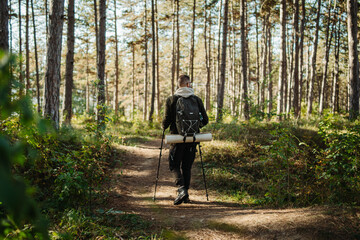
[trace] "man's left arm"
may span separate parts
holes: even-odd
[[[202,118],[201,123],[202,127],[208,124],[209,118],[208,120],[208,116],[204,107],[202,100],[199,97],[198,99],[199,105],[200,109],[199,109],[202,116]]]

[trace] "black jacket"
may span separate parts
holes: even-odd
[[[167,129],[170,125],[170,133],[173,134],[178,134],[178,132],[176,126],[176,105],[177,101],[180,96],[176,95],[175,95],[168,97],[166,101],[166,106],[164,118],[162,122],[162,125],[163,129]],[[205,126],[208,122],[208,117],[201,99],[195,95],[192,95],[196,98],[199,105],[199,110],[203,118],[201,122],[202,126]]]

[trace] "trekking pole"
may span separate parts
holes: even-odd
[[[160,151],[159,160],[158,162],[157,173],[155,187],[154,195],[153,200],[154,202],[156,199],[156,193],[157,185],[159,177],[160,163],[162,155],[163,139],[164,141],[165,128],[163,131],[161,144]]]
[[[199,150],[201,162],[203,176],[204,184],[206,192],[206,197],[208,202],[209,201],[207,189],[205,174],[204,169],[203,163],[202,156],[201,146],[199,142]]]

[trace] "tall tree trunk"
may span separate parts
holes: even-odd
[[[331,16],[330,18],[331,11],[331,0],[329,0],[328,19],[326,20],[328,20],[326,28],[325,39],[325,48],[324,65],[323,74],[321,84],[320,93],[319,110],[319,114],[322,115],[325,105],[324,107],[324,102],[326,98],[325,96],[326,88],[328,63],[329,59],[329,54],[332,38],[332,32],[330,33]],[[330,41],[329,39],[330,37]]]
[[[224,12],[223,33],[222,46],[221,65],[220,86],[218,93],[218,108],[216,121],[218,122],[222,121],[223,115],[223,104],[224,98],[225,82],[226,62],[226,54],[227,42],[228,22],[228,10],[229,0],[225,0],[224,7]]]
[[[64,10],[64,0],[52,0],[50,12],[50,16],[49,33],[47,45],[47,58],[45,78],[45,92],[44,96],[45,100],[44,109],[44,116],[51,119],[54,123],[56,128],[59,128],[59,112],[60,80],[61,55],[62,41],[63,20]]]
[[[193,72],[194,64],[194,47],[195,29],[196,11],[196,0],[193,0],[193,15],[192,22],[191,39],[190,53],[189,66],[190,74],[190,78],[193,83],[194,80],[194,76]]]
[[[65,124],[71,124],[72,112],[72,100],[73,80],[74,58],[74,49],[75,39],[74,35],[75,23],[75,0],[68,0],[68,17],[67,40],[67,52],[66,59],[65,82],[65,92],[64,105],[64,109],[63,113],[65,117]]]
[[[86,113],[89,113],[90,109],[90,91],[89,74],[90,70],[89,65],[89,39],[87,39],[86,44],[86,97]]]
[[[99,44],[99,37],[98,30],[99,32],[98,25],[98,15],[97,4],[97,0],[94,0],[94,11],[95,27],[95,32],[96,48],[96,62],[98,62],[98,58]]]
[[[31,0],[32,17],[33,23],[33,31],[35,56],[36,75],[36,83],[37,101],[37,109],[38,113],[41,113],[40,93],[40,88],[39,69],[38,58],[37,43],[36,30],[35,19],[34,8],[33,4],[33,0]]]
[[[256,3],[254,7],[255,9],[255,21],[256,39],[256,68],[255,73],[256,71],[256,75],[257,93],[258,91],[257,98],[257,105],[260,105],[260,68],[260,63],[259,46],[259,33],[258,24],[259,26],[258,20],[257,5]]]
[[[218,96],[220,85],[220,67],[221,49],[221,14],[223,6],[223,0],[220,0],[219,8],[218,23],[218,38],[217,53],[216,78],[216,82],[214,87],[216,87],[216,94],[214,90],[214,92],[217,105],[218,104],[218,100],[219,96]]]
[[[299,36],[300,36],[298,23],[299,9],[299,0],[294,0],[294,5],[295,9],[294,16],[294,36],[295,46],[294,67],[294,74],[293,72],[294,80],[294,89],[293,100],[294,116],[295,118],[299,118],[300,114],[299,99],[299,92],[300,88],[299,79]]]
[[[145,65],[144,84],[144,105],[143,120],[145,121],[147,116],[148,102],[147,104],[148,96],[148,42],[147,23],[147,0],[145,0],[144,7],[145,7],[144,16],[144,21],[145,41],[144,45],[145,55]],[[173,73],[175,72],[172,72],[172,76],[173,78]]]
[[[287,75],[288,79],[286,88],[287,90],[287,95],[286,100],[287,98],[286,105],[286,117],[289,118],[290,116],[290,112],[292,108],[292,104],[293,100],[292,98],[293,90],[293,82],[294,76],[293,78],[293,73],[294,67],[293,69],[294,57],[294,52],[295,34],[293,30],[292,34],[292,36],[289,30],[288,34],[289,44],[287,45],[288,47],[288,55]]]
[[[25,33],[25,41],[26,59],[26,72],[25,70],[26,76],[26,95],[28,95],[30,94],[30,90],[29,92],[31,86],[30,85],[30,60],[29,41],[29,0],[26,0],[26,9],[25,22],[26,26]]]
[[[21,24],[22,26],[21,13],[21,0],[18,0],[18,11],[19,29],[18,31],[19,35],[19,81],[20,85],[19,92],[19,96],[22,97],[24,93],[23,94],[24,90],[23,74],[22,63],[22,37],[21,35],[22,31]]]
[[[273,90],[272,71],[272,45],[271,43],[272,39],[271,28],[271,24],[272,23],[268,22],[268,63],[268,104],[268,120],[270,120],[273,106]]]
[[[175,42],[175,22],[176,6],[175,1],[177,0],[172,0],[173,13],[172,16],[172,59],[171,76],[171,92],[173,96],[175,89],[175,78],[176,60]]]
[[[204,0],[204,37],[205,57],[206,69],[207,77],[206,86],[205,103],[205,107],[208,112],[210,109],[210,100],[211,92],[210,83],[211,79],[210,60],[210,56],[211,50],[212,49],[208,48],[207,31],[208,20],[207,11],[207,0]],[[211,39],[209,39],[209,44],[211,41]]]
[[[8,11],[9,13],[8,4],[8,0],[0,0],[0,50],[9,51],[9,32],[8,28],[9,16]]]
[[[118,116],[118,112],[119,94],[119,56],[118,43],[117,24],[117,0],[114,0],[114,7],[115,25],[115,77],[114,96],[114,104],[115,116]],[[145,1],[145,7],[146,5],[146,0]],[[146,12],[146,7],[145,10]],[[146,34],[145,37],[146,39]]]
[[[98,127],[101,129],[105,128],[105,121],[104,123],[105,115],[105,66],[106,34],[106,0],[99,0],[99,20],[98,43],[98,58],[97,65],[98,87],[98,94],[97,111],[98,109],[97,115]]]
[[[149,121],[152,122],[153,120],[154,107],[155,97],[155,93],[156,75],[155,77],[156,72],[156,68],[155,64],[156,58],[156,52],[155,48],[156,48],[155,29],[155,15],[154,4],[154,0],[151,0],[151,15],[152,35],[152,86],[151,105],[149,115]]]
[[[335,55],[334,68],[333,81],[332,98],[332,102],[331,100],[332,105],[331,109],[333,114],[337,111],[339,111],[339,109],[337,108],[339,100],[339,63],[340,43],[340,32],[341,22],[339,18],[338,14],[336,14],[336,18],[337,22],[339,25],[337,29],[335,31]],[[336,23],[334,23],[335,28],[336,27]]]
[[[132,113],[131,115],[133,120],[135,117],[135,42],[132,42],[131,48],[132,54]]]
[[[158,35],[159,27],[158,20],[159,22],[158,15],[157,0],[155,0],[155,10],[156,24],[155,26],[156,30],[155,34],[156,34],[155,40],[156,38],[156,78],[157,92],[156,90],[157,96],[157,115],[160,116],[161,107],[160,98],[160,85],[159,68],[160,66],[159,61],[159,42]]]
[[[267,41],[268,43],[267,36],[267,27],[268,23],[269,15],[268,15],[264,17],[263,25],[262,44],[262,62],[261,66],[260,85],[260,93],[259,91],[260,99],[259,106],[262,112],[264,112],[265,98],[265,89],[267,74],[267,65],[268,55],[267,57],[268,50],[268,46]]]
[[[301,117],[301,109],[303,94],[303,88],[304,82],[303,78],[304,68],[303,64],[304,62],[304,39],[305,23],[306,19],[305,18],[306,15],[305,0],[302,0],[302,16],[300,26],[301,24],[300,33],[300,47],[299,45],[300,50],[299,77],[299,82],[300,86],[299,93],[299,116],[297,117]]]
[[[349,108],[349,120],[355,120],[359,114],[359,63],[357,47],[358,40],[357,37],[357,23],[358,5],[357,0],[347,0],[347,20],[348,38],[349,60],[349,84],[350,88],[349,95],[349,99],[350,103]]]
[[[249,105],[247,81],[247,64],[246,43],[246,31],[245,27],[246,17],[246,11],[245,0],[241,0],[240,10],[241,36],[241,56],[242,72],[241,70],[242,78],[242,96],[241,98],[244,104],[243,111],[245,120],[249,120],[250,118],[249,112],[250,113]]]
[[[318,0],[317,14],[315,31],[314,44],[313,52],[311,58],[311,73],[309,81],[309,91],[307,111],[307,118],[309,118],[312,112],[313,96],[313,87],[316,76],[316,61],[317,51],[318,41],[319,29],[319,25],[321,6],[321,0]]]
[[[280,11],[281,34],[280,55],[280,59],[279,64],[280,62],[278,86],[277,105],[277,120],[282,120],[282,115],[284,108],[283,109],[285,100],[286,102],[284,84],[287,78],[286,55],[286,0],[282,0],[281,2]]]
[[[176,80],[180,79],[179,78],[180,72],[180,33],[179,16],[179,1],[181,0],[176,0],[176,31],[177,35],[176,42],[176,56],[177,54],[176,63]]]

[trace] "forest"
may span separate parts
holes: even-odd
[[[360,24],[359,1],[355,0],[277,0],[135,0],[131,1],[121,0],[0,0],[0,239],[295,239],[359,239],[360,233],[360,157],[359,78]],[[148,200],[153,193],[162,132],[161,126],[166,100],[178,87],[178,79],[183,73],[190,77],[195,94],[203,100],[210,122],[201,132],[212,132],[213,141],[203,144],[202,155],[203,166],[199,164],[199,151],[194,168],[204,168],[211,202],[205,201],[201,170],[193,170],[195,203],[189,207],[173,207],[171,201],[170,174],[167,165],[167,144],[161,159],[159,201]],[[243,211],[254,219],[273,211],[283,216],[286,228],[280,228],[280,220],[271,215],[261,226],[243,219],[230,217]],[[166,216],[177,215],[182,209],[184,214],[169,221]],[[298,222],[289,219],[307,219],[307,213],[314,219]],[[291,209],[296,216],[288,215]]]

